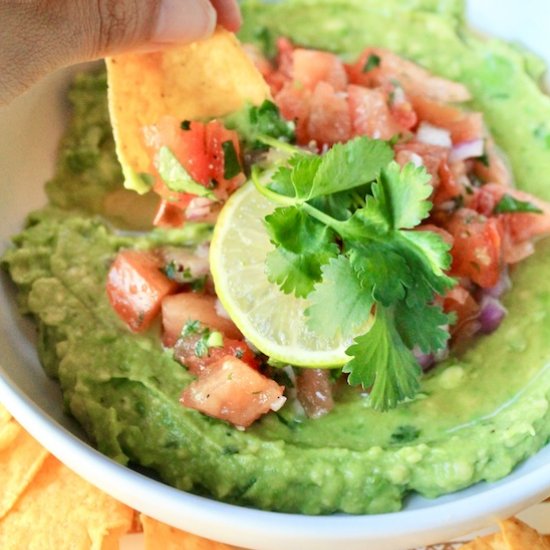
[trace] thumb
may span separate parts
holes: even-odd
[[[209,0],[27,0],[23,2],[0,2],[0,19],[2,26],[0,37],[0,105],[6,103],[48,72],[63,66],[135,49],[155,49],[171,43],[187,43],[209,36],[214,30],[217,19],[217,12]],[[235,0],[224,0],[224,10],[233,9],[238,11]],[[223,24],[227,16],[220,11],[220,19]],[[220,10],[219,3],[215,7]]]

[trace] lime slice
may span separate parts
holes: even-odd
[[[217,221],[210,250],[210,265],[218,297],[231,318],[249,341],[263,353],[275,360],[297,366],[316,367],[326,367],[343,365],[351,359],[344,353],[354,338],[344,339],[337,335],[332,338],[320,337],[307,326],[305,311],[309,304],[308,300],[285,294],[277,286],[269,281],[265,272],[266,256],[273,248],[263,222],[264,217],[274,210],[275,205],[259,193],[250,181],[233,195],[224,207]],[[365,333],[365,327],[361,328],[359,334]]]

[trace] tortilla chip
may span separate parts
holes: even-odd
[[[4,517],[11,509],[32,480],[48,455],[47,451],[18,425],[15,420],[12,419],[0,429],[0,518]]]
[[[182,531],[167,525],[147,516],[143,515],[141,517],[145,540],[145,550],[157,550],[161,549],[166,550],[236,550],[236,547],[213,541]]]
[[[222,116],[240,109],[245,103],[259,104],[270,95],[269,87],[234,35],[219,27],[211,38],[188,45],[169,48],[160,52],[137,54],[126,54],[106,59],[109,85],[109,106],[119,160],[122,166],[127,187],[143,192],[149,189],[140,179],[139,174],[150,172],[151,161],[143,140],[143,127],[156,123],[165,115],[171,115],[183,121]]]
[[[502,533],[503,540],[506,544],[506,550],[550,550],[550,542],[533,528],[516,518],[511,518],[499,523]]]
[[[12,417],[8,410],[1,404],[0,405],[0,428],[9,421]]]
[[[62,464],[54,457],[50,455],[45,461],[31,484],[27,488],[9,514],[0,521],[0,549],[5,550],[20,550],[24,548],[46,550],[118,550],[120,537],[128,531],[132,523],[133,511],[85,481]]]
[[[508,548],[504,541],[501,533],[497,533],[495,534],[487,535],[483,537],[479,537],[467,544],[462,546],[459,550],[508,550]]]

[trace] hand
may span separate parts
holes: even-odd
[[[144,51],[158,49],[169,44],[191,42],[211,35],[217,22],[232,31],[237,31],[242,20],[236,0],[0,0],[0,106],[7,103],[44,75],[60,67],[131,50]]]

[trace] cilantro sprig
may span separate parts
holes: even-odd
[[[264,219],[274,249],[267,255],[266,268],[268,278],[284,292],[308,299],[310,303],[306,313],[310,327],[321,335],[331,336],[338,332],[345,339],[365,330],[346,351],[351,358],[342,370],[349,374],[349,383],[369,388],[372,406],[379,410],[386,410],[415,395],[419,386],[420,369],[412,351],[415,347],[426,353],[436,352],[446,346],[450,319],[434,301],[436,295],[443,294],[456,283],[444,273],[450,266],[449,246],[434,232],[412,230],[429,214],[432,188],[427,171],[409,164],[402,168],[393,160],[393,151],[387,142],[361,137],[344,144],[337,144],[323,156],[295,149],[288,163],[272,173],[268,186],[263,184],[260,168],[253,168],[252,178],[259,191],[280,206]]]

